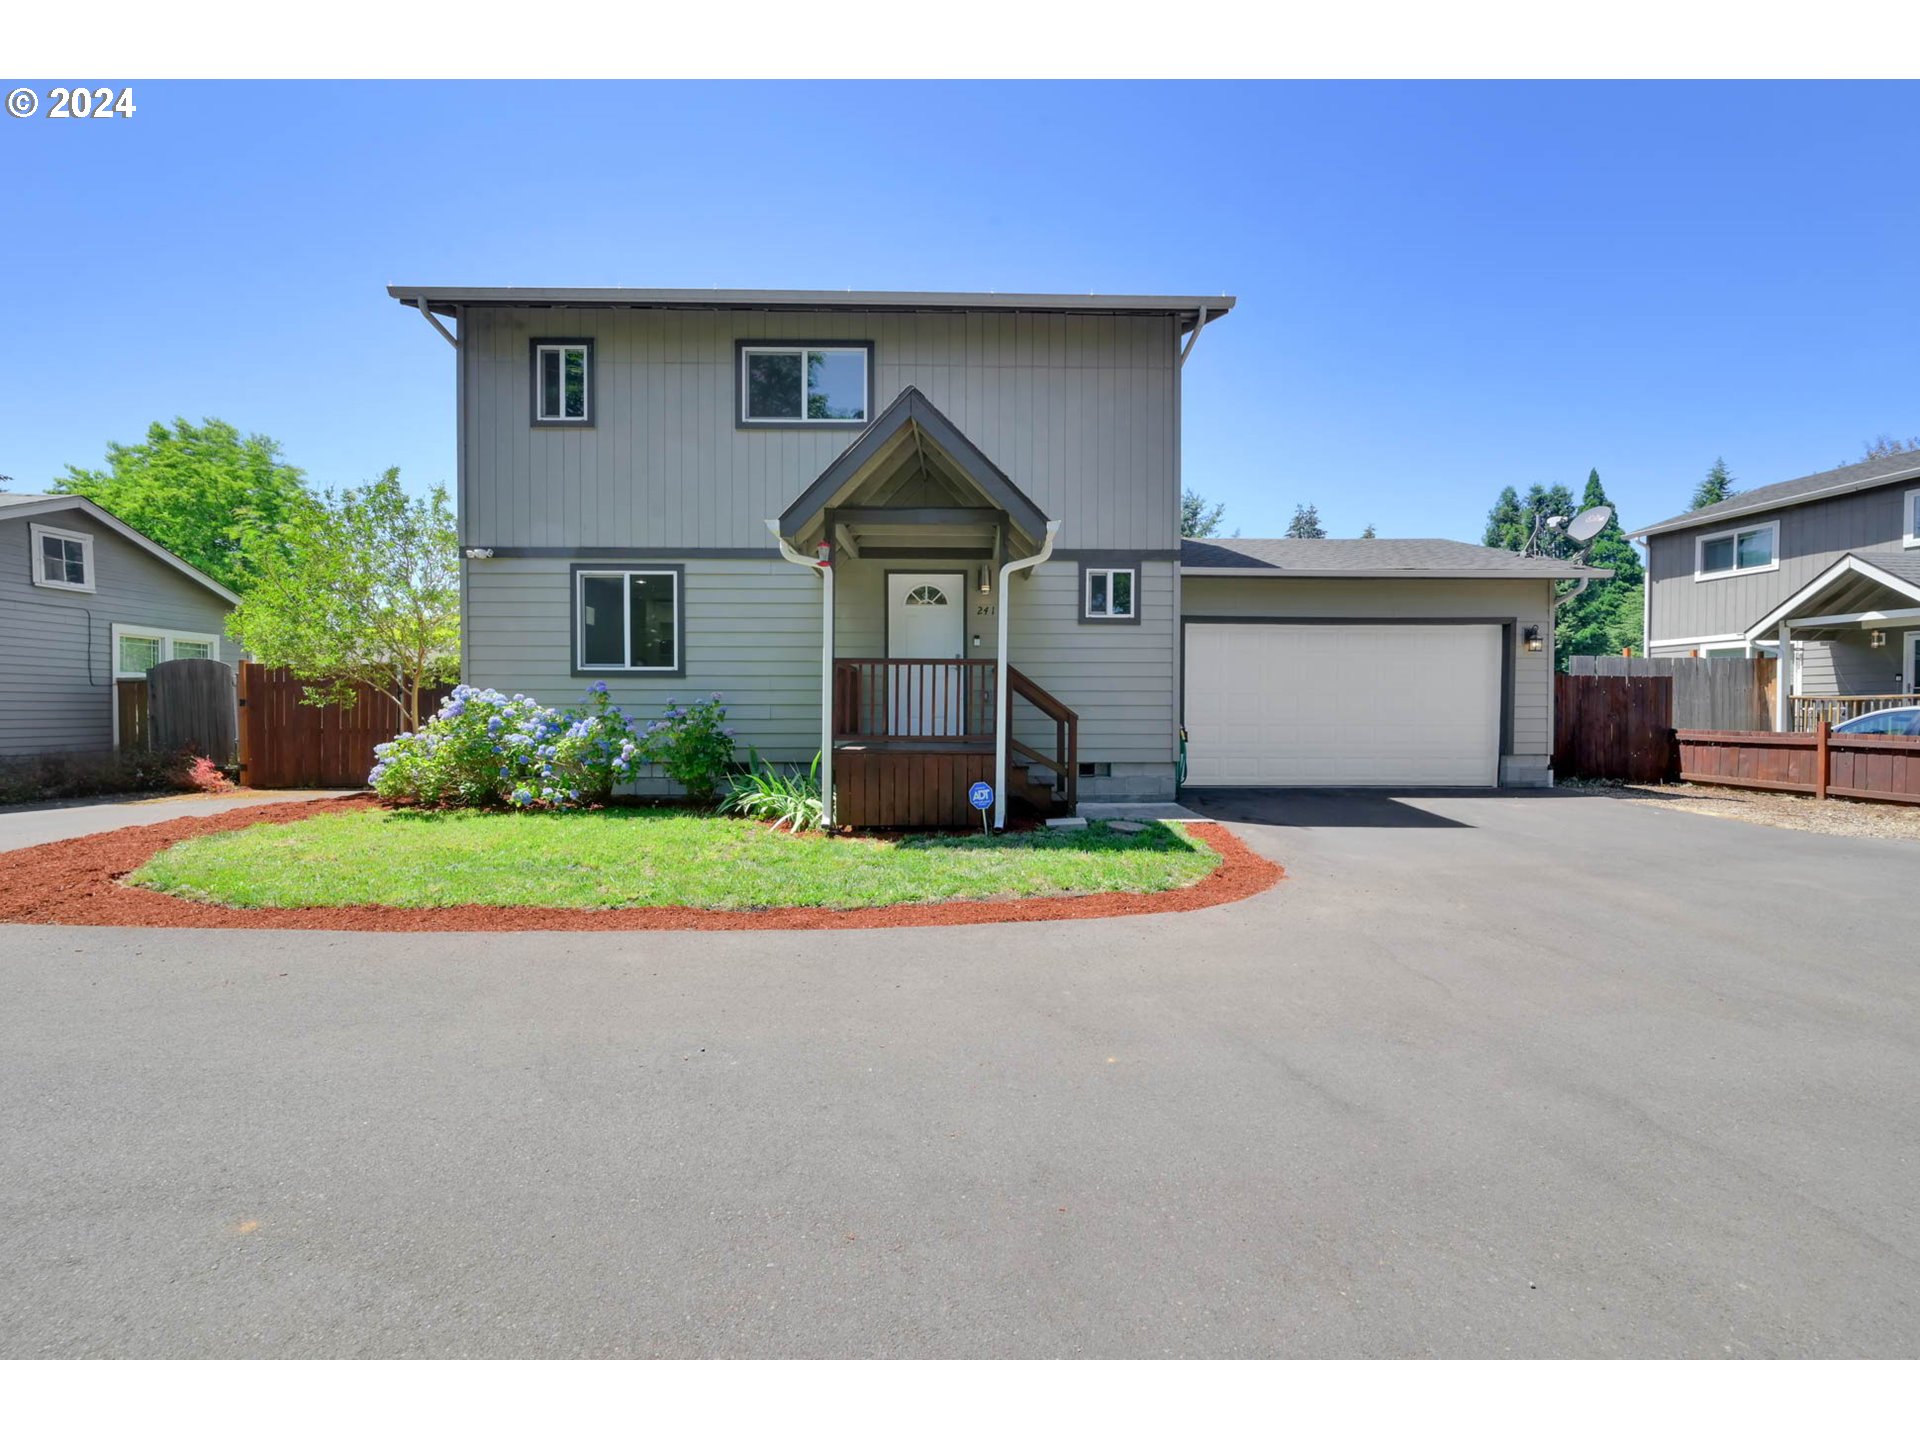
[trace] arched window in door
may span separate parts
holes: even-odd
[[[949,604],[946,595],[939,587],[931,585],[921,585],[910,591],[904,603],[909,606],[930,605],[943,606]]]

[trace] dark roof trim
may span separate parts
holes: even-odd
[[[834,496],[884,447],[909,426],[916,425],[956,462],[968,479],[1036,543],[1043,537],[1049,517],[917,388],[909,385],[783,513],[779,522],[782,535],[793,539],[819,518]]]
[[[452,316],[460,305],[773,311],[1030,312],[1106,315],[1174,315],[1191,324],[1204,308],[1210,324],[1236,305],[1234,296],[1142,295],[911,291],[665,289],[610,287],[481,287],[389,285],[386,293],[404,305]]]
[[[1723,502],[1670,518],[1628,534],[1631,540],[1700,527],[1730,519],[1742,518],[1920,478],[1920,459],[1910,463],[1862,474],[1863,465],[1857,464],[1759,488]]]

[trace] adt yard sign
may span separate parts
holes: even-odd
[[[973,808],[982,811],[988,810],[994,804],[994,791],[992,786],[984,781],[976,781],[971,786],[968,793],[969,802]]]

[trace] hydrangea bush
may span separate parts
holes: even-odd
[[[527,696],[461,685],[424,726],[377,747],[369,784],[384,799],[429,805],[567,808],[601,802],[646,764],[658,764],[696,800],[712,800],[731,767],[734,742],[718,695],[684,708],[671,701],[665,715],[640,732],[611,700],[605,682],[595,682],[579,706],[556,711]]]

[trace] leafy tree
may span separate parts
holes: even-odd
[[[1364,529],[1359,538],[1369,540],[1378,538],[1375,526],[1370,522]]]
[[[1612,654],[1641,643],[1641,612],[1644,601],[1642,564],[1637,550],[1626,537],[1616,512],[1587,548],[1588,563],[1614,571],[1611,580],[1596,580],[1584,589],[1564,600],[1557,619],[1557,653],[1562,669],[1569,656]],[[1590,471],[1580,509],[1611,504],[1596,470]],[[1579,548],[1568,543],[1567,554],[1576,553]]]
[[[1224,503],[1210,503],[1198,492],[1189,488],[1184,490],[1181,499],[1181,536],[1188,538],[1203,538],[1217,535],[1223,522]]]
[[[1697,510],[1732,498],[1737,492],[1734,486],[1734,479],[1730,474],[1723,458],[1717,458],[1707,475],[1694,491],[1690,509]]]
[[[1883,433],[1867,443],[1864,453],[1860,458],[1861,462],[1885,459],[1920,451],[1920,436],[1909,437],[1903,441],[1891,434]]]
[[[1575,511],[1571,491],[1564,485],[1545,486],[1533,484],[1523,500],[1511,486],[1504,488],[1490,511],[1482,543],[1492,547],[1524,552],[1531,540],[1536,543],[1541,553],[1563,558],[1576,548],[1565,538],[1564,531],[1547,529],[1544,522],[1550,516],[1570,517]]]
[[[400,486],[397,468],[390,468],[372,485],[326,493],[291,517],[284,531],[284,548],[265,551],[251,586],[229,621],[229,633],[264,663],[286,667],[307,684],[302,701],[311,704],[347,703],[362,682],[397,701],[411,730],[419,727],[422,690],[457,676],[459,619],[458,550],[453,515],[444,486],[436,486],[426,499],[409,498]]]
[[[1320,521],[1316,506],[1308,504],[1297,505],[1293,517],[1285,533],[1287,538],[1304,539],[1317,539],[1326,538],[1326,532]]]
[[[243,436],[226,422],[211,417],[196,425],[178,417],[171,428],[155,421],[142,444],[109,443],[104,471],[70,467],[51,487],[57,493],[78,494],[98,504],[230,588],[244,595],[255,579],[261,555],[278,547],[283,528],[312,502],[301,471],[281,461],[279,445],[262,434]]]

